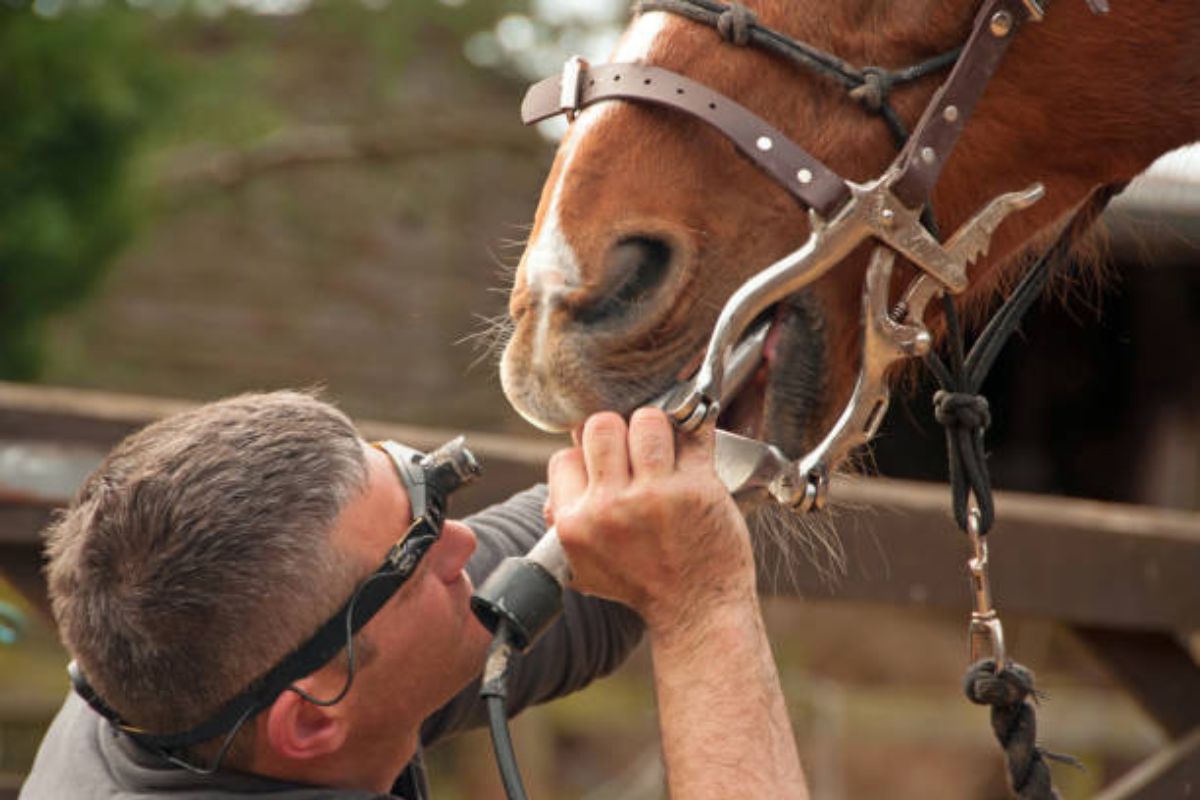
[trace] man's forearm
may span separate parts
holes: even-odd
[[[738,603],[722,605],[690,626],[650,634],[663,747],[670,795],[676,798],[804,798],[808,796],[784,699],[756,598],[748,598]]]
[[[743,798],[804,799],[807,795],[781,688],[757,603],[752,550],[744,519],[714,470],[715,432],[710,424],[686,436],[678,435],[661,409],[638,409],[627,422],[608,411],[590,417],[579,435],[580,447],[558,453],[550,463],[551,509],[578,588],[627,603],[644,618],[651,646],[670,794],[682,800]]]

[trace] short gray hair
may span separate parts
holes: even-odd
[[[348,598],[356,581],[370,569],[335,547],[330,534],[340,511],[366,487],[367,469],[360,438],[346,415],[310,395],[294,391],[240,396],[205,405],[152,424],[121,442],[86,481],[73,503],[47,531],[48,580],[53,609],[64,643],[100,696],[128,721],[156,732],[173,732],[197,725],[314,632]]]

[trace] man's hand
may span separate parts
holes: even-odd
[[[623,602],[636,610],[647,623],[654,668],[663,750],[670,795],[691,800],[742,798],[806,800],[807,794],[788,715],[755,593],[753,560],[746,525],[714,468],[714,434],[710,425],[692,436],[677,436],[663,412],[645,408],[635,413],[628,426],[614,413],[597,414],[586,421],[578,447],[559,453],[551,460],[548,521],[553,522],[572,566],[576,588]]]
[[[578,447],[557,453],[550,463],[549,512],[572,566],[576,589],[625,603],[644,617],[652,636],[679,633],[708,618],[717,606],[745,602],[755,591],[751,549],[744,519],[714,471],[713,430],[710,425],[695,434],[678,436],[663,411],[645,408],[634,413],[628,426],[616,413],[599,413],[586,421]]]

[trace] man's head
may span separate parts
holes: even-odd
[[[407,497],[387,456],[364,445],[345,415],[305,394],[282,392],[228,399],[158,422],[122,442],[88,480],[73,504],[50,529],[48,575],[55,614],[65,643],[100,696],[127,721],[158,733],[184,730],[202,721],[305,640],[345,602],[358,583],[375,569],[412,520]],[[415,635],[417,622],[394,612],[401,603],[441,624],[433,638],[464,623],[469,585],[460,580],[462,566],[474,543],[470,532],[453,522],[411,582],[363,631],[361,644],[389,657],[374,659],[398,673],[398,640]],[[353,728],[380,729],[379,709],[396,711],[401,692],[366,703],[357,687],[345,703],[328,712],[286,691],[256,725],[268,734],[254,746],[255,760],[323,757],[357,735]],[[336,662],[307,677],[305,688],[320,697],[334,695],[345,664]],[[358,682],[379,685],[381,668],[366,664]],[[321,728],[334,717],[351,726]],[[416,661],[424,654],[416,648],[402,655]],[[464,665],[455,664],[455,680],[462,682]]]
[[[343,506],[366,484],[366,464],[355,428],[342,413],[301,393],[244,396],[201,407],[156,423],[122,441],[89,478],[70,508],[48,532],[48,581],[57,623],[66,645],[101,696],[129,721],[151,730],[181,730],[195,724],[302,640],[343,602],[362,570],[332,543],[330,531]]]

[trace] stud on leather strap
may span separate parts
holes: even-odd
[[[902,174],[894,184],[893,193],[909,208],[920,208],[926,203],[966,123],[995,72],[1021,24],[1034,17],[1026,0],[992,0],[981,7],[961,57],[927,106],[902,154]]]
[[[721,93],[664,68],[627,63],[606,64],[589,68],[582,59],[571,59],[561,75],[546,79],[532,86],[524,98],[521,111],[525,125],[565,113],[571,118],[578,110],[600,101],[614,99],[642,101],[682,111],[707,123],[729,138],[739,151],[766,172],[805,205],[824,217],[829,217],[851,196],[846,183],[834,172],[760,117]]]

